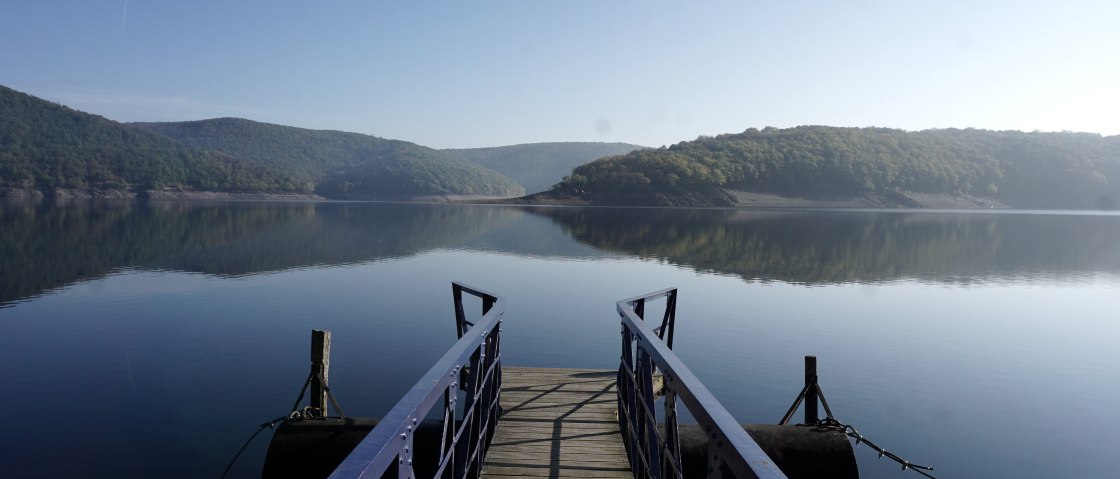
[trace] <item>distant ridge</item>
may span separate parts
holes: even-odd
[[[954,129],[912,131],[884,128],[844,128],[823,126],[753,129],[651,149],[623,143],[537,143],[488,148],[437,150],[412,143],[347,132],[307,129],[229,118],[184,122],[122,124],[0,86],[0,197],[51,194],[57,197],[243,198],[312,197],[311,192],[333,199],[454,199],[511,198],[532,191],[531,195],[502,203],[667,206],[888,207],[1094,209],[1116,209],[1120,203],[1120,136],[1066,132],[1056,133]]]
[[[286,174],[240,161],[232,156],[186,145],[161,135],[132,128],[105,118],[71,109],[0,85],[0,187],[31,190],[111,190],[131,194],[144,191],[169,189],[199,191],[302,192],[306,187]]]
[[[959,129],[910,131],[882,128],[845,128],[821,126],[786,128],[749,129],[742,133],[705,137],[664,148],[640,150],[578,166],[566,180],[549,191],[521,200],[530,203],[671,206],[742,206],[1001,207],[1067,209],[1116,209],[1120,198],[1120,136],[1105,137],[1089,133],[1053,133]]]
[[[458,149],[441,150],[458,158],[477,163],[512,178],[521,184],[529,194],[544,191],[558,183],[576,167],[600,158],[622,154],[647,147],[622,143],[571,142],[548,142],[484,148]]]
[[[517,196],[524,193],[524,189],[508,177],[479,165],[436,150],[404,141],[385,139],[363,134],[326,130],[315,130],[257,122],[238,118],[219,118],[199,121],[155,123],[131,123],[135,128],[167,136],[188,145],[213,149],[244,160],[252,164],[288,173],[324,197],[339,199],[383,199],[454,195]]]

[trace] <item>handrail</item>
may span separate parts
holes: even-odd
[[[705,386],[671,350],[677,290],[671,288],[617,302],[617,311],[621,318],[622,334],[622,355],[618,375],[618,396],[619,424],[634,477],[639,478],[683,477],[677,426],[676,402],[679,397],[708,436],[708,477],[722,477],[725,472],[738,478],[784,479],[785,475]],[[660,327],[653,329],[644,322],[646,302],[663,298],[667,299],[666,311]],[[663,435],[657,428],[656,395],[653,378],[656,369],[663,374],[665,428]]]
[[[329,477],[334,479],[353,478],[379,478],[396,466],[398,478],[416,477],[413,467],[414,438],[420,424],[443,396],[443,436],[439,457],[440,463],[435,477],[479,477],[487,449],[499,416],[498,404],[501,386],[500,328],[505,308],[505,300],[493,294],[457,283],[452,283],[457,329],[460,338],[381,420],[379,424],[358,444]],[[483,317],[468,328],[462,305],[463,292],[481,298],[483,302]],[[465,391],[464,403],[460,417],[456,417],[457,388]]]

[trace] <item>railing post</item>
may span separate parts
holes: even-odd
[[[639,342],[639,367],[641,376],[640,381],[642,407],[641,422],[644,429],[642,439],[645,443],[644,453],[647,459],[647,478],[657,479],[661,477],[660,470],[662,459],[662,450],[658,441],[656,421],[655,394],[653,387],[653,377],[654,365],[652,360]]]
[[[635,373],[637,365],[634,360],[634,343],[633,334],[623,323],[622,328],[622,353],[620,363],[618,386],[619,396],[619,415],[620,429],[632,466],[638,463],[639,448],[638,443],[639,438],[637,425],[635,421],[636,407],[636,397],[635,390],[636,382]]]
[[[500,337],[501,321],[499,321],[490,332],[484,345],[487,349],[485,371],[491,375],[485,379],[485,400],[483,406],[486,411],[486,420],[484,424],[482,443],[483,450],[488,450],[500,417],[501,366],[500,349]]]
[[[663,339],[669,349],[672,349],[674,336],[675,324],[675,318],[677,298],[677,290],[673,288],[667,295],[665,312],[659,336]]]
[[[461,431],[459,441],[456,445],[455,460],[455,470],[454,477],[458,478],[473,477],[472,470],[471,455],[474,450],[474,438],[478,436],[476,423],[479,419],[479,414],[475,407],[476,401],[475,395],[478,390],[478,383],[481,352],[477,349],[470,357],[468,364],[464,366],[464,369],[469,367],[469,374],[461,374],[460,379],[464,392],[463,417],[460,429]]]
[[[707,467],[706,479],[722,479],[724,470],[724,459],[719,455],[720,449],[718,445],[718,436],[714,434],[708,433]]]
[[[413,468],[413,461],[415,445],[415,435],[417,431],[417,427],[410,427],[405,434],[404,441],[404,445],[402,450],[398,456],[398,479],[413,479],[415,476]],[[413,424],[417,423],[414,419]]]
[[[481,353],[478,366],[479,374],[478,382],[479,386],[478,393],[479,397],[475,413],[478,417],[476,424],[476,430],[471,439],[476,444],[475,449],[474,472],[470,477],[479,477],[484,466],[484,453],[489,443],[489,434],[492,423],[491,408],[493,388],[493,376],[487,375],[495,359],[496,355],[492,347],[496,338],[491,333],[497,330],[497,324],[494,330],[481,333],[487,337],[480,346]]]
[[[462,287],[455,283],[452,284],[453,294],[453,301],[456,324],[457,337],[461,339],[467,330],[467,325],[466,316],[463,304],[462,291]]]
[[[804,401],[804,423],[808,425],[815,425],[818,421],[818,406],[817,371],[816,356],[805,356],[805,380],[806,392]]]
[[[444,390],[443,404],[444,408],[440,460],[440,464],[447,464],[444,469],[441,479],[453,479],[454,465],[450,458],[454,457],[454,438],[456,421],[455,404],[457,392],[457,384],[454,382]]]
[[[663,375],[665,383],[663,388],[664,394],[665,428],[665,436],[666,446],[665,457],[662,463],[662,470],[666,472],[665,476],[675,477],[672,472],[682,470],[678,425],[676,407],[676,394],[671,384],[672,380],[671,376]]]
[[[311,390],[310,401],[310,406],[313,414],[321,418],[327,416],[328,399],[327,392],[329,373],[330,339],[331,335],[330,331],[312,330],[311,340],[312,344],[311,351],[311,366],[313,374],[310,385]]]

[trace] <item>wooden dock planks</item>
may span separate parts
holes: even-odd
[[[630,478],[631,474],[617,424],[615,383],[616,371],[503,367],[503,382],[500,402],[504,411],[487,454],[483,477],[616,478]]]

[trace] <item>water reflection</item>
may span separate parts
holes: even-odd
[[[1030,281],[1083,281],[1099,274],[1120,275],[1120,216],[934,213],[776,212],[709,210],[577,208],[524,208],[487,206],[344,203],[77,203],[2,203],[0,213],[0,305],[35,296],[49,290],[125,268],[172,270],[227,276],[237,276],[314,266],[358,263],[406,257],[436,249],[463,249],[571,259],[623,255],[663,261],[705,272],[733,275],[749,280],[812,284],[890,281],[904,278],[947,283]]]
[[[945,283],[1037,281],[1081,281],[1098,274],[1120,275],[1120,216],[995,214],[916,212],[858,212],[844,211],[792,212],[786,211],[536,208],[533,212],[553,219],[575,239],[604,250],[660,260],[706,272],[735,275],[747,280],[778,281],[806,284],[880,282],[903,279]]]
[[[309,266],[354,263],[402,257],[468,240],[523,214],[514,210],[495,208],[452,208],[418,205],[324,204],[302,203],[77,203],[62,205],[42,203],[6,203],[0,210],[0,299],[0,304],[29,297],[77,281],[99,277],[121,268],[176,270],[226,276],[262,273]]]
[[[0,308],[0,324],[0,383],[38,394],[0,440],[0,467],[19,476],[33,463],[47,476],[180,477],[215,475],[257,424],[284,412],[305,377],[307,329],[329,329],[337,335],[335,383],[348,412],[376,417],[388,409],[453,342],[446,282],[459,279],[508,296],[510,324],[502,354],[513,365],[610,368],[618,358],[616,299],[672,285],[683,291],[675,350],[742,422],[775,422],[798,389],[802,354],[819,354],[830,401],[842,419],[905,456],[935,464],[950,477],[1117,477],[1107,429],[1096,427],[1120,389],[1103,378],[1114,374],[1120,330],[1111,309],[1120,277],[1120,216],[1044,215],[913,212],[891,213],[501,207],[324,203],[79,203],[68,205],[23,204],[0,206]],[[266,441],[259,440],[239,464],[241,476],[258,475]],[[898,477],[894,468],[861,470],[863,477]],[[49,289],[69,286],[60,293],[12,305]],[[212,420],[217,396],[224,397],[221,421]],[[871,455],[857,453],[861,466],[881,464]],[[1002,397],[999,407],[984,406],[989,397]]]

